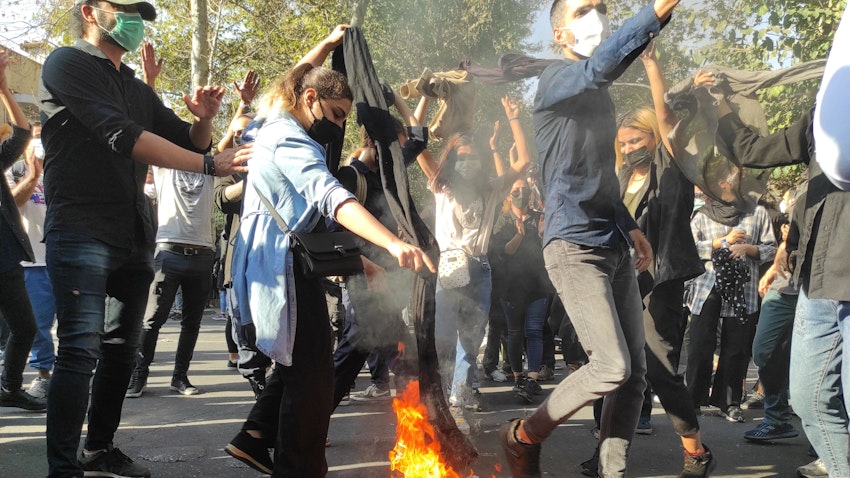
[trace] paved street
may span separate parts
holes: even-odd
[[[185,398],[168,390],[179,326],[172,320],[163,328],[147,388],[142,398],[125,400],[123,420],[115,442],[127,455],[149,467],[154,478],[220,477],[235,478],[261,476],[223,452],[222,448],[239,429],[253,402],[253,396],[247,383],[240,375],[225,366],[227,355],[223,336],[224,322],[212,321],[213,311],[208,309],[188,377],[203,393]],[[395,441],[395,420],[389,400],[378,403],[356,403],[342,408],[332,417],[327,454],[331,477],[389,477],[390,473],[387,456]],[[702,423],[704,441],[715,451],[719,463],[714,477],[793,477],[797,466],[810,462],[805,437],[779,441],[771,445],[750,444],[741,435],[760,419],[761,411],[744,411],[748,421],[743,424],[730,423],[720,417],[704,417]],[[0,407],[0,478],[42,477],[46,475],[44,415]],[[507,477],[499,450],[496,434],[498,427],[508,419],[530,413],[534,408],[519,405],[506,385],[484,381],[482,391],[483,412],[470,415],[473,431],[472,439],[481,456],[473,468],[475,475],[483,477]],[[673,478],[680,471],[682,460],[679,442],[661,408],[656,404],[653,419],[654,435],[637,437],[632,448],[629,477]],[[589,406],[559,428],[543,446],[542,467],[547,477],[579,477],[576,464],[590,457],[596,444],[591,436],[592,412]],[[368,386],[368,374],[362,373],[357,383],[358,391]],[[554,387],[555,382],[543,382],[544,393]],[[556,380],[564,379],[565,370],[557,370]],[[24,381],[30,382],[35,375],[28,371]]]

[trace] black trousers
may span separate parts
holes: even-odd
[[[14,391],[22,388],[23,380],[23,373],[37,330],[36,324],[25,283],[23,268],[19,265],[10,270],[0,273],[0,310],[5,318],[9,331],[8,341],[6,342],[5,361],[2,372],[2,387],[9,391]]]
[[[712,382],[713,356],[717,343],[717,329],[721,310],[722,300],[715,290],[711,291],[699,315],[692,315],[689,334],[690,346],[686,376],[688,390],[695,406],[710,404],[716,406],[724,411],[730,406],[740,406],[743,392],[743,383],[750,357],[752,342],[757,321],[757,314],[746,315],[744,320],[734,317],[723,317],[722,321],[719,363]],[[709,398],[709,386],[713,389]]]
[[[689,436],[699,432],[699,424],[695,411],[695,407],[682,376],[677,373],[683,340],[685,320],[682,304],[684,285],[682,281],[668,281],[654,287],[648,298],[648,305],[644,312],[644,322],[646,337],[647,382],[651,383],[653,392],[658,396],[677,434],[681,436]]]
[[[298,316],[292,366],[276,365],[263,392],[250,412],[243,426],[242,430],[261,430],[266,438],[276,437],[273,443],[275,448],[273,477],[324,477],[328,471],[325,456],[325,444],[332,407],[334,376],[332,356],[332,333],[328,315],[324,289],[319,280],[307,280],[300,273],[300,266],[295,264],[295,275],[297,310]]]

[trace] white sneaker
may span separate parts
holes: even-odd
[[[460,432],[465,435],[470,435],[471,429],[463,414],[463,407],[457,406],[450,406],[450,411],[451,415],[455,422]]]
[[[488,374],[485,374],[485,376],[495,382],[505,382],[508,380],[506,374],[501,370],[497,368]]]
[[[797,476],[804,478],[828,477],[828,472],[822,460],[819,458],[806,465],[797,468]]]
[[[351,400],[358,401],[382,401],[392,399],[389,389],[380,389],[376,384],[371,384],[362,392],[357,392],[350,395]]]
[[[34,397],[42,399],[46,397],[47,395],[49,383],[49,378],[43,377],[39,375],[32,381],[28,390],[27,391],[28,394]]]

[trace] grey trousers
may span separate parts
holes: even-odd
[[[553,240],[544,249],[544,259],[549,276],[561,299],[589,359],[588,363],[562,381],[524,424],[524,429],[534,442],[543,442],[557,426],[595,399],[605,396],[600,426],[600,453],[599,476],[606,477],[624,477],[628,451],[639,417],[645,386],[646,360],[642,305],[630,252],[624,241],[614,249],[586,247],[560,240]]]

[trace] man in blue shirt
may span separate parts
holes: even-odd
[[[665,25],[679,0],[655,0],[610,36],[606,5],[600,0],[554,0],[550,15],[554,41],[562,47],[564,60],[553,63],[542,73],[532,110],[545,196],[544,258],[549,274],[589,358],[589,363],[563,380],[528,419],[511,421],[500,429],[500,437],[513,477],[540,477],[540,445],[559,424],[599,396],[606,396],[601,419],[599,477],[624,476],[626,467],[626,456],[637,424],[646,384],[642,305],[634,269],[645,270],[652,262],[652,249],[622,202],[615,170],[616,113],[608,89]],[[630,244],[635,248],[635,261],[630,255]],[[679,476],[706,476],[700,473]]]

